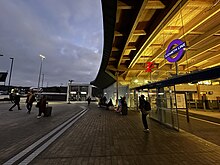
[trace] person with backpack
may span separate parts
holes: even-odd
[[[144,128],[144,132],[149,132],[148,124],[147,122],[147,118],[146,118],[148,114],[151,109],[150,103],[146,100],[145,101],[145,97],[146,96],[142,95],[141,96],[139,99],[139,108],[142,114],[142,120]]]

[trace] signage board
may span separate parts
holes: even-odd
[[[0,72],[0,82],[5,82],[7,77],[7,74],[9,73],[5,72]]]
[[[186,43],[179,39],[176,39],[172,41],[169,45],[166,51],[166,55],[165,53],[164,58],[168,60],[170,62],[176,62],[180,60],[181,60],[181,59],[183,56],[185,52]],[[174,57],[173,57],[176,53],[177,55]],[[174,48],[172,47],[177,46]]]
[[[146,64],[145,69],[146,67],[145,72],[152,72],[152,70],[154,67],[154,62],[146,62]]]

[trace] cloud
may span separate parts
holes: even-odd
[[[9,57],[14,57],[14,64],[11,85],[33,86],[37,86],[39,70],[41,61],[39,55],[42,54],[46,56],[46,58],[43,62],[44,84],[55,85],[66,84],[69,79],[73,79],[77,82],[89,82],[95,79],[97,73],[100,66],[102,53],[103,41],[103,37],[101,11],[101,7],[100,0],[79,0],[81,1],[75,0],[30,0],[28,1],[24,0],[14,1],[2,0],[0,3],[0,54],[4,54],[4,57],[0,57],[0,70],[9,70],[10,66],[10,62]]]

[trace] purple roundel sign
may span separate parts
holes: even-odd
[[[180,39],[176,39],[172,41],[169,45],[166,51],[166,53],[164,57],[166,59],[170,62],[176,62],[180,60],[183,56],[185,52],[184,48],[186,47],[186,43],[180,40]],[[172,55],[176,54],[177,53],[176,57],[173,58]],[[174,46],[177,45],[174,49],[173,46]]]

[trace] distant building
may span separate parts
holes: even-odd
[[[67,96],[68,96],[69,94],[69,97],[68,97],[67,97],[67,102],[68,101],[81,101],[86,101],[87,97],[89,97],[90,96],[92,100],[96,100],[96,97],[102,96],[103,94],[103,90],[101,90],[92,85],[84,83],[77,83],[79,84],[73,83],[69,83],[68,86],[67,92]],[[68,98],[69,98],[69,100],[68,100]]]

